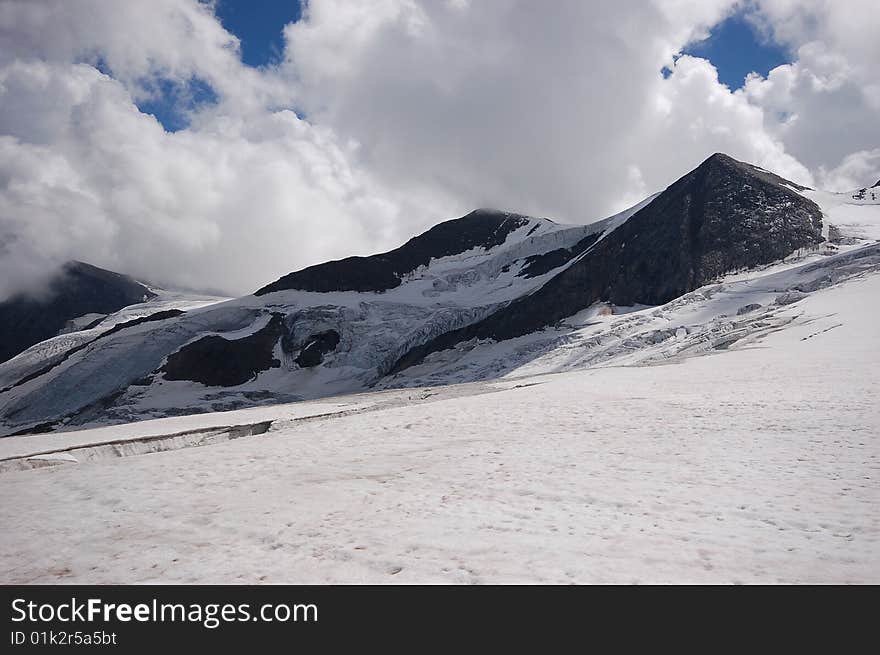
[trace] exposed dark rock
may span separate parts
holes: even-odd
[[[570,249],[560,248],[545,253],[533,255],[525,258],[525,263],[523,267],[517,275],[519,277],[536,277],[544,274],[567,263],[571,258],[571,253]]]
[[[525,258],[526,264],[517,275],[521,277],[537,277],[562,266],[594,244],[601,234],[599,232],[586,237],[571,248],[562,248]]]
[[[461,218],[443,222],[392,251],[367,257],[352,257],[316,265],[289,274],[258,290],[254,295],[261,295],[277,291],[292,289],[317,292],[344,291],[384,291],[399,286],[403,276],[421,266],[429,263],[431,259],[462,253],[475,247],[491,248],[503,243],[510,233],[526,223],[526,218],[516,214],[483,209],[472,212]]]
[[[821,243],[822,213],[818,206],[787,187],[802,188],[773,174],[717,153],[668,188],[616,230],[589,248],[584,256],[547,282],[541,289],[515,301],[477,323],[444,334],[407,352],[392,368],[392,374],[420,361],[427,355],[473,338],[501,340],[517,337],[549,326],[600,300],[619,305],[662,304],[703,285],[726,272],[774,262],[801,248]]]
[[[51,432],[60,425],[60,421],[48,421],[7,434],[6,437],[10,437],[43,434]]]
[[[323,362],[323,356],[328,353],[333,351],[339,343],[340,337],[339,333],[331,329],[315,334],[309,336],[295,361],[300,367],[307,368],[316,366]]]
[[[741,162],[723,153],[715,153],[696,169],[690,174],[692,174],[707,164],[712,162],[716,163],[726,162],[727,166],[732,166],[738,168],[742,172],[771,184],[790,187],[799,191],[808,191],[813,190],[809,187],[801,185],[746,162]]]
[[[182,309],[170,309],[161,311],[114,325],[111,329],[98,336],[95,340],[101,339],[115,333],[129,328],[141,324],[163,320],[181,315],[185,313]]]
[[[127,276],[102,269],[80,262],[68,262],[51,282],[48,291],[38,297],[18,295],[0,303],[0,362],[6,361],[33,345],[58,334],[70,320],[89,314],[111,314],[129,305],[139,303],[155,296],[148,288]]]
[[[166,364],[160,369],[166,380],[187,380],[201,383],[207,386],[221,386],[226,387],[237,386],[255,378],[259,372],[279,367],[281,362],[273,356],[273,349],[282,333],[283,314],[273,313],[269,323],[258,331],[240,339],[230,340],[217,335],[203,337],[183,347],[168,357]]]
[[[871,187],[873,188],[880,187],[880,180],[879,180]]]

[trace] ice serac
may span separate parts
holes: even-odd
[[[6,361],[33,345],[58,334],[69,321],[88,315],[106,315],[133,304],[142,302],[155,295],[147,287],[127,276],[76,261],[72,261],[65,264],[51,281],[47,292],[35,297],[18,295],[0,303],[0,362]]]
[[[570,265],[536,291],[518,299],[479,322],[437,337],[407,353],[391,370],[399,371],[433,353],[472,338],[502,340],[527,334],[557,322],[600,300],[622,305],[665,303],[698,287],[727,272],[773,262],[801,249],[822,242],[822,212],[818,206],[798,193],[806,188],[723,154],[714,154],[693,171],[678,180],[614,231],[590,247]]]
[[[488,249],[503,244],[509,234],[526,223],[528,219],[524,216],[488,209],[480,209],[460,218],[443,222],[392,251],[366,257],[352,257],[320,264],[289,274],[257,291],[257,296],[284,290],[296,290],[318,292],[345,291],[385,291],[399,286],[404,276],[434,259],[459,254],[477,247]]]

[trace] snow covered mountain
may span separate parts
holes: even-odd
[[[880,583],[880,498],[877,491],[880,421],[875,395],[880,379],[877,347],[880,247],[876,243],[831,256],[817,254],[735,274],[660,306],[607,315],[608,306],[596,305],[557,327],[494,345],[519,358],[520,368],[500,379],[424,388],[376,391],[309,401],[0,439],[0,558],[1,583],[297,583]],[[458,374],[486,373],[503,354],[486,343],[472,350]],[[455,364],[447,350],[411,369]],[[529,358],[528,340],[534,338],[538,352]]]
[[[642,362],[727,348],[779,327],[784,308],[817,290],[874,270],[878,258],[876,248],[879,203],[868,194],[827,194],[806,189],[761,169],[717,154],[664,190],[623,213],[589,225],[560,225],[550,220],[484,209],[438,225],[389,253],[325,263],[290,274],[246,297],[184,310],[164,308],[96,330],[71,333],[37,345],[0,366],[0,435],[48,431],[280,403],[375,389],[464,382],[589,366]]]
[[[132,304],[143,302],[156,296],[148,287],[126,276],[80,262],[72,261],[65,264],[52,278],[46,291],[35,296],[18,295],[0,302],[0,362],[4,362],[33,345],[58,334],[63,331],[73,331],[96,323],[110,314]]]
[[[0,583],[301,583],[880,582],[878,350],[880,279],[880,202],[868,192],[827,193],[798,187],[759,169],[717,155],[661,193],[606,221],[579,227],[485,209],[443,224],[387,254],[332,262],[291,274],[250,296],[233,300],[198,298],[155,290],[157,297],[118,311],[91,328],[71,330],[35,345],[0,367],[0,487],[0,546]]]

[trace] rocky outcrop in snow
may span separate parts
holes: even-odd
[[[368,257],[352,257],[320,264],[292,273],[257,291],[256,296],[288,289],[319,292],[338,291],[384,291],[399,286],[404,276],[421,266],[427,265],[432,259],[458,254],[478,247],[489,250],[504,243],[510,233],[529,222],[527,217],[495,210],[482,209],[473,212],[461,218],[443,222],[398,248],[389,252]]]

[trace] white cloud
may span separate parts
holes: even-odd
[[[384,3],[381,10],[347,0],[312,2],[307,20],[287,27],[289,67],[299,82],[308,115],[362,144],[365,159],[375,174],[409,188],[425,186],[447,190],[467,206],[497,205],[574,221],[596,220],[645,192],[663,187],[719,149],[809,182],[811,173],[786,153],[781,141],[764,129],[762,111],[720,85],[713,67],[703,60],[683,56],[673,65],[673,54],[731,12],[734,2],[651,2],[612,4],[557,2],[551,7],[528,1],[475,3],[464,8],[428,2]],[[675,72],[665,81],[659,71],[664,64]]]
[[[57,264],[71,257],[130,272],[158,282],[248,292],[294,267],[355,251],[370,251],[388,240],[384,221],[396,219],[398,209],[373,191],[368,179],[349,164],[357,156],[340,147],[332,135],[301,120],[290,110],[214,118],[197,131],[166,133],[153,117],[139,112],[122,84],[86,65],[15,61],[0,70],[0,121],[6,133],[0,142],[0,240],[6,246],[0,261],[0,293],[12,290],[37,258]]]
[[[150,82],[158,78],[184,82],[195,76],[201,77],[230,99],[239,95],[235,85],[245,84],[249,87],[262,87],[265,82],[257,72],[240,65],[238,39],[223,29],[213,13],[213,4],[187,0],[151,0],[147,2],[108,2],[102,0],[4,0],[0,6],[0,62],[15,59],[36,58],[51,62],[67,63],[76,61],[94,64],[101,62],[112,68],[114,76],[137,94],[147,92]]]
[[[799,183],[813,184],[811,172],[796,159],[787,153],[782,143],[765,130],[763,110],[746,101],[742,94],[732,93],[718,81],[716,69],[707,60],[684,55],[676,61],[672,75],[661,85],[660,94],[663,111],[647,118],[644,127],[646,134],[644,138],[654,153],[676,153],[675,158],[688,157],[699,159],[708,151],[722,151],[742,160],[755,163]],[[648,156],[646,160],[655,168],[654,179],[659,180],[662,173],[663,159]]]
[[[617,4],[559,0],[550,5],[524,0],[481,2],[410,0],[310,0],[304,21],[286,27],[287,55],[281,66],[253,70],[240,62],[237,39],[223,29],[208,3],[185,0],[107,3],[100,0],[0,0],[0,297],[38,277],[50,263],[77,258],[165,283],[247,292],[284,273],[323,259],[390,248],[433,223],[480,206],[496,206],[572,221],[593,221],[666,185],[716,151],[724,151],[806,183],[845,185],[876,167],[879,144],[872,119],[880,103],[880,86],[869,63],[878,61],[876,10],[854,19],[836,3],[759,0],[745,4],[754,20],[798,57],[734,94],[718,82],[714,66],[701,58],[672,56],[743,3],[727,0],[646,0]],[[194,78],[208,82],[217,94],[217,104],[194,111],[190,128],[171,134],[135,106],[163,80],[182,85]],[[298,119],[291,108],[305,109],[307,120]],[[664,65],[673,71],[667,80],[659,72]]]
[[[787,151],[822,178],[829,179],[828,171],[856,152],[867,151],[880,147],[880,133],[876,118],[880,113],[880,70],[876,64],[880,59],[880,13],[872,0],[849,0],[845,3],[814,0],[759,0],[754,18],[770,35],[796,52],[796,61],[776,68],[765,78],[754,76],[748,80],[743,92],[750,103],[764,111],[766,131],[781,140]]]
[[[819,170],[820,187],[827,190],[840,192],[854,190],[874,185],[880,177],[880,147],[872,150],[856,152],[846,156],[839,165],[831,169],[821,166]]]

